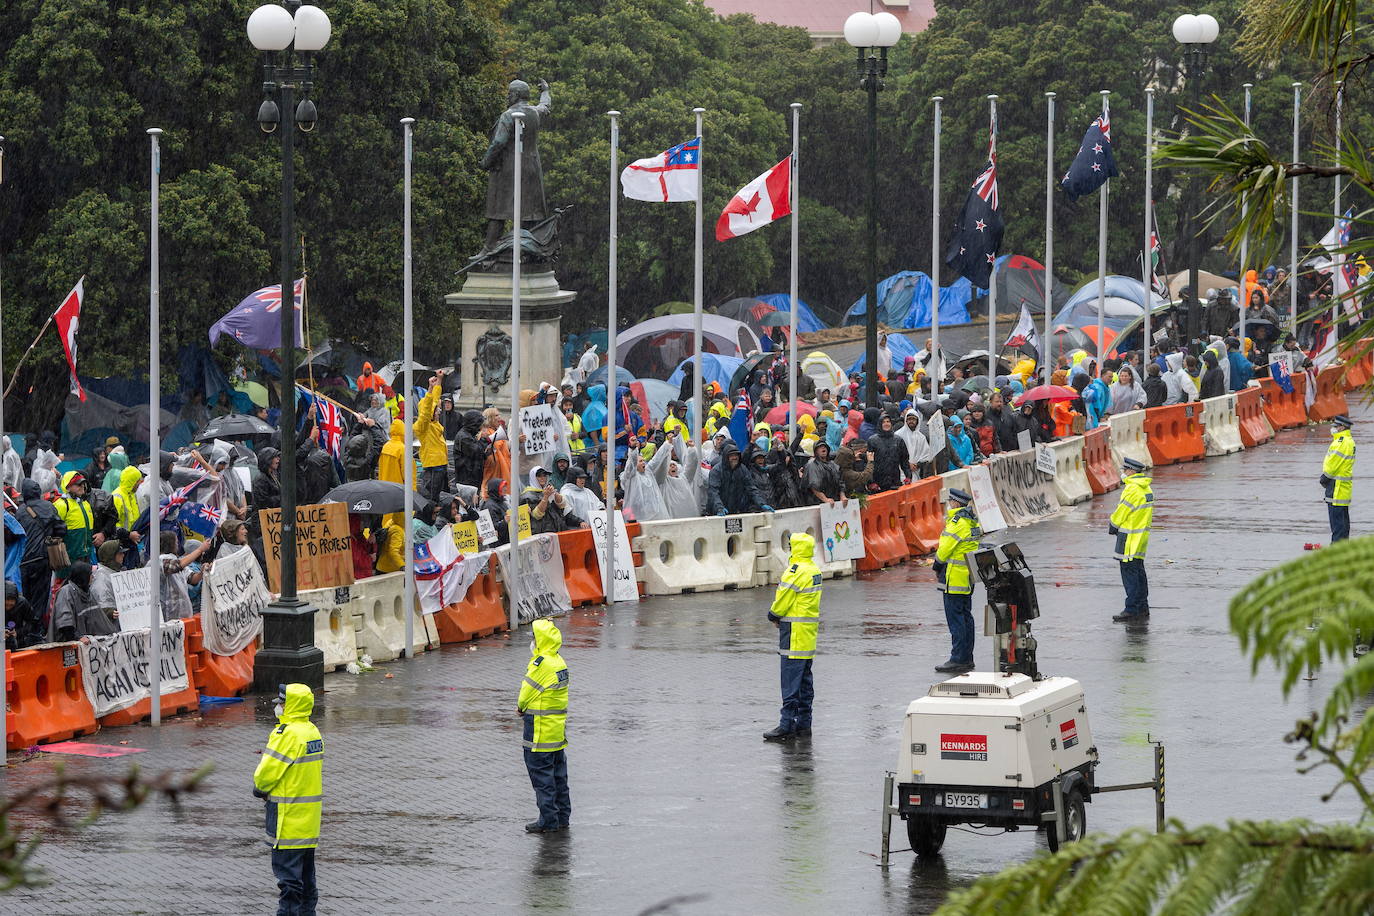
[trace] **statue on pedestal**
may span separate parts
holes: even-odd
[[[480,163],[481,167],[489,172],[485,212],[487,224],[484,246],[465,268],[497,269],[495,254],[504,241],[508,243],[507,252],[514,250],[514,244],[506,236],[506,220],[514,221],[513,229],[532,231],[537,228],[546,230],[541,235],[548,236],[541,247],[553,245],[556,234],[556,214],[552,221],[552,232],[546,224],[551,222],[545,199],[542,170],[538,147],[538,137],[543,119],[550,114],[550,95],[547,82],[541,79],[538,83],[540,97],[537,105],[530,105],[530,86],[518,78],[508,85],[508,107],[501,115],[493,129],[489,146]],[[515,121],[513,113],[518,111],[524,114],[521,160],[516,164],[514,152]],[[512,214],[514,177],[517,166],[521,170],[522,214]],[[510,254],[504,260],[509,264]]]

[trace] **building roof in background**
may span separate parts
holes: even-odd
[[[752,14],[757,20],[781,25],[803,27],[815,40],[828,42],[843,40],[843,24],[851,13],[863,8],[863,4],[850,0],[705,0],[707,6],[719,15],[726,16],[738,13]],[[912,34],[922,31],[935,16],[934,0],[909,0],[909,2],[891,3],[875,0],[874,12],[886,11],[896,16],[901,23],[903,34]]]

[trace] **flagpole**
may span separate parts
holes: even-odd
[[[9,681],[8,672],[8,654],[0,650],[0,684],[8,685]],[[5,701],[4,711],[0,713],[0,730],[8,736],[8,700]],[[3,186],[4,137],[0,135],[0,187]],[[4,418],[4,403],[3,393],[0,393],[0,436],[5,435]],[[0,379],[3,379],[3,333],[0,329]],[[3,315],[3,279],[0,273],[0,315]]]
[[[1298,279],[1299,183],[1295,176],[1291,179],[1290,212],[1291,221],[1290,236],[1290,249],[1291,271],[1288,279],[1290,295],[1290,321],[1292,333],[1296,336],[1298,325],[1297,293]],[[1294,81],[1291,85],[1293,91],[1292,154],[1291,161],[1295,163],[1299,161],[1299,132],[1302,83]]]
[[[1249,299],[1249,292],[1246,286],[1247,267],[1249,254],[1248,231],[1248,195],[1242,193],[1242,215],[1243,231],[1240,248],[1240,267],[1239,271],[1241,294],[1239,308],[1239,317],[1238,334],[1241,352],[1245,355],[1246,322]],[[1243,118],[1247,131],[1251,124],[1251,99],[1253,83],[1244,83],[1244,103]]]
[[[1107,250],[1106,246],[1107,228],[1109,178],[1103,181],[1101,188],[1099,206],[1098,284],[1097,360],[1098,376],[1102,374],[1102,364],[1108,349],[1104,341],[1105,283]],[[1100,90],[1103,121],[1107,122],[1109,90]]]
[[[160,177],[160,128],[148,128],[147,133],[150,140],[150,186],[151,196],[150,219],[149,354],[149,461],[150,495],[149,518],[153,518],[157,505],[157,485],[160,462],[160,275],[159,271]],[[161,713],[161,675],[160,664],[162,623],[160,578],[161,574],[160,527],[155,519],[149,524],[147,558],[149,570],[149,625],[150,725],[160,727]]]
[[[932,169],[931,266],[930,279],[931,285],[932,339],[931,367],[928,374],[931,384],[931,399],[938,403],[943,381],[943,370],[939,337],[939,304],[941,271],[939,222],[940,218],[940,146],[942,123],[941,106],[942,96],[934,96]]]
[[[997,349],[996,344],[996,253],[989,275],[988,307],[988,375],[990,380],[996,376]],[[998,97],[995,93],[985,96],[989,102],[990,120],[990,156],[995,169],[996,135],[997,122],[996,105]],[[994,183],[996,179],[994,171]]]
[[[704,147],[703,126],[704,108],[696,107],[694,111],[698,144],[698,179],[695,205],[696,211],[694,269],[693,377],[694,381],[694,400],[701,401],[703,388],[702,366],[703,242]],[[703,412],[699,407],[693,418],[694,443],[700,447],[702,442]]]
[[[790,105],[793,116],[793,133],[792,156],[790,165],[791,211],[790,299],[791,305],[789,363],[789,393],[792,403],[788,412],[788,450],[795,439],[799,397],[797,354],[798,314],[799,224],[799,155],[800,113],[803,103],[795,102]]]
[[[511,459],[511,502],[508,526],[510,550],[508,567],[504,573],[509,604],[508,621],[511,632],[518,630],[519,620],[518,597],[521,586],[520,578],[519,545],[520,541],[519,508],[524,486],[520,476],[520,460],[521,444],[519,440],[520,421],[521,351],[521,271],[523,256],[522,217],[522,172],[524,113],[516,110],[512,114],[515,126],[513,141],[513,255],[511,272],[512,292],[511,408],[508,439]],[[615,365],[610,366],[610,378],[614,379]]]
[[[1144,217],[1144,244],[1142,256],[1142,279],[1146,304],[1143,329],[1141,374],[1146,376],[1150,361],[1152,305],[1153,301],[1153,278],[1154,272],[1152,258],[1153,214],[1152,188],[1153,176],[1153,125],[1155,88],[1146,88],[1146,135]],[[1141,385],[1145,379],[1140,379]]]
[[[613,432],[615,416],[614,394],[615,384],[618,278],[618,190],[617,185],[620,111],[612,110],[607,113],[610,120],[609,240],[608,293],[608,364],[611,381],[607,386],[607,418],[609,426]],[[616,475],[614,444],[614,436],[612,431],[605,468],[606,520],[606,548],[603,566],[605,571],[604,586],[607,605],[615,604],[614,570],[615,562],[615,497]],[[696,414],[700,415],[702,408],[702,394],[699,386],[693,401]]]
[[[412,228],[412,135],[415,118],[408,117],[401,119],[403,130],[403,364],[405,400],[407,404],[413,393]],[[410,452],[413,433],[413,410],[407,409],[405,413],[405,447],[403,453],[403,518],[405,561],[404,603],[405,629],[404,657],[409,658],[413,655],[413,598],[415,589],[413,528],[414,506],[414,462]]]
[[[1337,330],[1342,316],[1346,309],[1347,296],[1351,291],[1344,279],[1344,268],[1345,254],[1338,250],[1335,257],[1332,288],[1334,294],[1340,286],[1341,291],[1340,300],[1333,306],[1331,314],[1329,337],[1334,336],[1338,342]],[[1335,164],[1339,165],[1339,159],[1342,147],[1343,81],[1336,81],[1335,115]],[[1338,246],[1342,245],[1340,228],[1342,216],[1341,204],[1342,198],[1342,188],[1341,177],[1339,173],[1334,176],[1333,191],[1333,199],[1335,240]]]
[[[1045,215],[1045,241],[1044,332],[1039,363],[1043,380],[1047,384],[1053,367],[1051,326],[1053,307],[1052,297],[1053,277],[1053,215],[1055,108],[1056,92],[1047,91],[1047,135]]]

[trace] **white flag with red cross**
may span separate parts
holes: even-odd
[[[792,160],[789,156],[742,188],[730,201],[723,210],[716,225],[716,240],[721,241],[740,236],[791,214],[791,168]]]

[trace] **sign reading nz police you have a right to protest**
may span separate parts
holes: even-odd
[[[261,612],[271,599],[257,562],[251,550],[242,549],[214,560],[204,578],[202,594],[202,618],[204,647],[214,654],[223,656],[234,655],[256,639],[262,628]]]
[[[351,543],[346,505],[341,502],[298,506],[295,536],[297,563],[297,589],[302,590],[348,586],[355,582],[351,552]],[[281,533],[281,509],[262,509],[260,514],[269,584],[272,593],[280,593]]]
[[[79,644],[80,663],[85,690],[97,718],[128,707],[152,696],[149,663],[151,629],[144,628],[106,636],[91,636]],[[161,694],[165,696],[188,688],[185,647],[185,630],[182,621],[176,620],[162,624],[161,632],[160,661]]]

